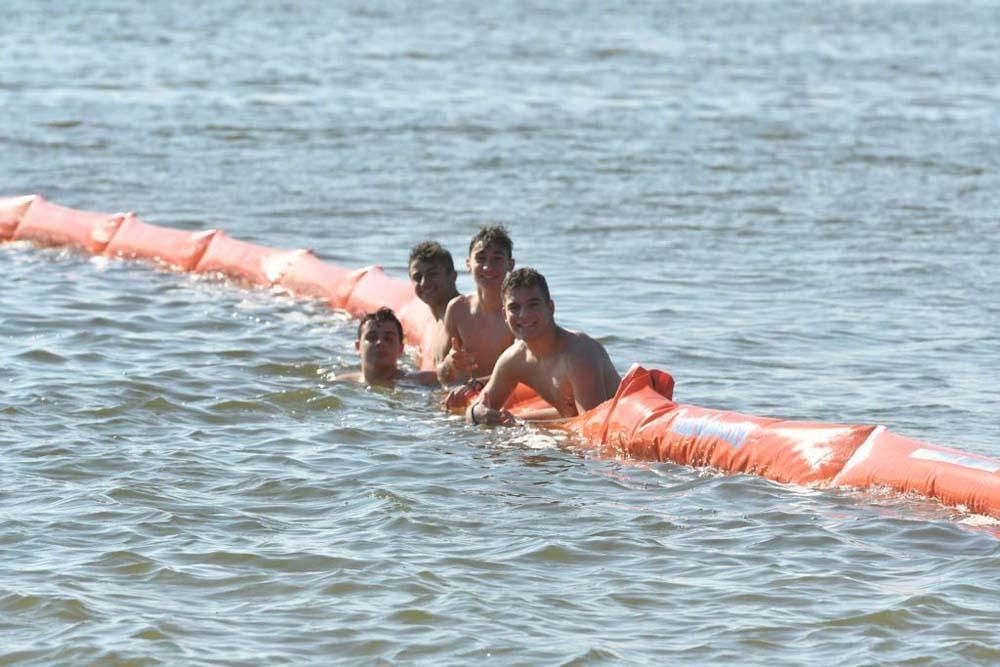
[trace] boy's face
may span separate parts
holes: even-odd
[[[449,272],[441,263],[418,259],[416,259],[409,265],[409,277],[414,286],[415,292],[419,299],[429,305],[435,304],[450,297],[454,290],[455,281],[458,276],[453,272]]]
[[[477,286],[494,288],[499,291],[506,274],[514,268],[514,261],[503,247],[495,243],[487,244],[479,240],[473,247],[466,264]]]
[[[388,321],[379,321],[371,320],[363,327],[360,338],[355,345],[364,363],[373,367],[383,369],[396,367],[400,358],[404,352],[404,343],[400,338],[395,323]]]
[[[538,286],[509,288],[504,295],[503,306],[506,323],[514,336],[519,339],[529,340],[548,333],[554,325],[554,302],[547,300],[542,288]]]

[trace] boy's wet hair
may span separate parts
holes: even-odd
[[[501,295],[505,297],[510,290],[516,288],[523,288],[540,287],[546,301],[551,301],[551,298],[547,282],[543,275],[534,269],[525,267],[517,269],[509,273],[505,278],[501,287]]]
[[[383,322],[393,322],[397,329],[399,337],[399,341],[403,343],[403,331],[402,324],[393,311],[393,310],[387,307],[382,307],[373,313],[368,313],[364,315],[359,324],[357,332],[357,340],[361,340],[363,330],[366,324],[370,322],[380,323]]]
[[[412,264],[415,261],[419,260],[441,265],[448,273],[454,273],[455,271],[453,259],[451,253],[436,241],[427,241],[417,244],[411,251],[409,258],[408,264]]]
[[[470,256],[474,246],[481,241],[484,247],[493,244],[498,245],[506,251],[508,257],[512,257],[512,248],[513,244],[507,231],[503,225],[496,225],[498,226],[484,227],[472,238],[469,247]]]

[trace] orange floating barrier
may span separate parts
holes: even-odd
[[[0,198],[0,241],[8,240],[12,238],[18,225],[27,209],[35,199],[37,195],[27,195],[14,197]]]
[[[758,417],[676,403],[673,399],[674,379],[666,372],[634,365],[623,378],[614,397],[580,416],[559,422],[557,426],[580,436],[583,440],[627,458],[712,467],[722,471],[759,474],[775,481],[819,486],[886,487],[902,492],[914,492],[1000,519],[1000,460],[925,443],[891,433],[881,426],[832,424]],[[429,309],[415,295],[411,284],[389,278],[379,266],[350,271],[323,262],[306,250],[277,250],[233,239],[222,232],[188,232],[149,225],[134,216],[80,211],[51,204],[38,195],[0,198],[0,240],[29,240],[48,245],[70,245],[113,256],[159,260],[182,269],[221,273],[253,284],[282,287],[294,294],[322,299],[357,316],[388,305],[402,320],[407,342],[420,348],[421,368],[432,370],[434,319]],[[548,406],[530,388],[519,384],[504,406],[516,414]]]
[[[162,227],[143,222],[134,213],[130,213],[124,219],[103,251],[106,256],[128,259],[145,259],[165,264],[184,271],[191,271],[198,263],[215,234],[215,230],[191,232]]]
[[[597,444],[608,444],[609,430],[612,424],[611,417],[616,416],[617,431],[621,431],[629,420],[638,422],[643,419],[651,412],[657,410],[661,412],[674,405],[673,400],[674,381],[670,374],[656,369],[650,371],[635,364],[621,380],[615,396],[593,409],[566,422],[564,427],[578,434],[588,441]],[[629,411],[633,413],[630,418]]]
[[[526,385],[519,383],[504,404],[504,409],[508,410],[516,415],[523,415],[534,411],[552,407],[532,389]]]
[[[396,313],[403,325],[406,341],[419,349],[419,366],[421,370],[437,371],[434,361],[434,330],[436,326],[436,322],[430,308],[414,294],[411,298],[399,308]]]
[[[391,278],[385,274],[381,266],[370,266],[354,285],[343,307],[353,316],[357,317],[377,310],[382,307],[388,307],[398,314],[401,310],[414,296],[412,285]]]
[[[294,257],[276,283],[293,294],[304,297],[325,299],[332,308],[342,309],[355,284],[365,271],[351,271],[332,265],[317,258],[310,250],[309,251]]]
[[[25,212],[12,236],[12,240],[29,240],[43,245],[58,246],[72,246],[84,249],[94,254],[100,254],[111,239],[126,214],[111,214],[85,211],[64,207],[50,203],[38,194]]]
[[[571,420],[566,426],[597,444],[610,447],[629,458],[643,460],[666,461],[695,466],[710,466],[726,472],[752,473],[780,482],[807,484],[830,481],[875,427],[787,421],[675,403],[660,390],[672,387],[672,381],[638,366],[632,367],[607,407]]]
[[[434,360],[435,358],[435,352],[432,340],[433,336],[425,335],[417,345],[418,349],[418,355],[419,369],[422,371],[430,371],[437,372],[437,365]],[[432,327],[433,323],[427,326]]]
[[[1000,460],[935,445],[897,435],[880,426],[869,437],[833,480],[832,485],[865,488],[875,486],[884,486],[904,493],[913,492],[938,499],[947,504],[963,506],[972,512],[1000,517]]]
[[[218,231],[212,237],[207,247],[193,270],[202,273],[218,273],[253,285],[268,286],[278,283],[285,272],[298,258],[309,251],[303,250],[278,250],[238,240]]]

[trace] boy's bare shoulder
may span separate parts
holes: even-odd
[[[568,337],[569,347],[575,351],[592,349],[595,347],[601,347],[600,343],[585,333],[580,331],[564,329]]]
[[[499,355],[498,362],[502,359],[509,361],[514,361],[518,362],[523,361],[527,358],[528,352],[527,346],[522,340],[516,339]]]
[[[608,354],[606,348],[599,342],[585,333],[577,331],[569,331],[570,337],[568,348],[572,358],[582,360],[603,360],[608,358]]]
[[[460,294],[452,299],[448,304],[446,308],[444,317],[446,320],[466,316],[470,313],[471,305],[469,296]]]

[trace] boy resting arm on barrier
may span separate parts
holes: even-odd
[[[542,419],[572,417],[591,409],[613,396],[621,380],[603,346],[585,334],[564,329],[554,322],[554,303],[551,299],[545,278],[535,269],[518,269],[508,275],[502,286],[503,309],[507,325],[516,340],[499,358],[491,376],[479,396],[465,412],[469,423],[508,424],[515,422],[514,416],[502,407],[519,382],[525,384],[551,405],[551,409],[523,415],[524,419]]]

